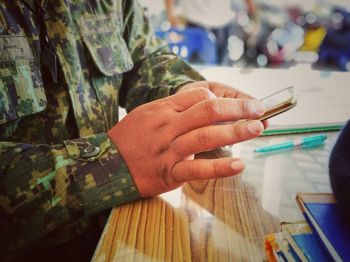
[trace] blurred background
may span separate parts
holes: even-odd
[[[237,67],[250,67],[287,68],[297,63],[310,63],[314,68],[318,68],[345,71],[350,71],[350,0],[344,0],[139,0],[150,17],[153,28],[157,36],[163,40],[177,54],[190,63],[200,65],[217,65]]]

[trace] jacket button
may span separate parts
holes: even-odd
[[[80,155],[83,158],[89,158],[97,156],[100,152],[101,151],[100,147],[94,146],[89,146],[81,150]]]

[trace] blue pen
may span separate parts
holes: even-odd
[[[264,146],[256,149],[253,151],[260,153],[264,153],[273,151],[280,150],[295,148],[309,148],[317,146],[322,145],[327,137],[328,136],[324,134],[320,134],[320,135],[311,136],[289,141],[284,142],[272,145]]]

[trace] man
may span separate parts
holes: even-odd
[[[349,203],[350,197],[350,149],[350,119],[345,125],[340,133],[338,138],[332,150],[329,160],[329,171],[330,179],[332,190],[336,198],[340,208],[345,215],[350,219],[350,207]]]
[[[214,178],[239,174],[245,167],[240,160],[232,158],[209,160],[193,160],[193,154],[256,137],[261,134],[264,127],[260,121],[254,120],[231,123],[240,119],[256,119],[265,112],[262,103],[221,84],[195,81],[202,80],[200,75],[166,49],[160,48],[137,1],[105,0],[76,0],[72,1],[56,0],[13,0],[0,2],[0,206],[0,260],[31,258],[38,260],[86,260],[90,258],[100,232],[96,231],[96,215],[115,206],[144,197],[152,196],[174,189],[189,180]],[[118,105],[125,107],[130,113],[118,124]]]
[[[175,11],[175,0],[165,0],[165,6],[168,19],[170,23],[173,27],[178,27],[181,23],[181,17],[185,19],[186,25],[189,27],[196,27],[203,28],[210,31],[215,35],[217,44],[217,49],[216,51],[218,59],[218,64],[227,64],[228,42],[229,37],[232,30],[232,24],[236,13],[232,9],[232,0],[189,0],[179,0],[180,11],[179,17]],[[248,14],[253,18],[255,17],[257,13],[255,3],[251,0],[245,0]]]

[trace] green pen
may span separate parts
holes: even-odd
[[[254,150],[254,152],[263,153],[279,150],[289,149],[294,148],[309,148],[317,146],[324,144],[324,142],[327,137],[327,135],[323,134],[319,134],[321,135],[310,136],[294,140],[291,140],[277,144],[260,147]]]

